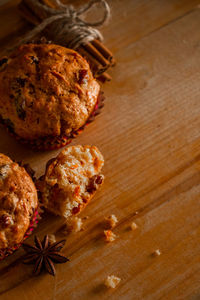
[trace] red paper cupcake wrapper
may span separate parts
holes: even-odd
[[[36,210],[31,220],[29,227],[24,236],[23,240],[19,243],[14,245],[13,247],[9,248],[1,249],[0,252],[0,261],[4,259],[8,256],[14,253],[22,244],[32,233],[35,228],[36,228],[40,217],[39,212],[40,211]]]
[[[29,140],[23,139],[16,134],[10,131],[8,127],[4,124],[6,127],[8,132],[13,136],[20,142],[34,149],[35,150],[53,150],[58,149],[65,146],[71,142],[73,138],[77,137],[84,129],[88,124],[94,121],[95,117],[99,114],[100,114],[101,110],[103,107],[105,98],[103,92],[100,92],[94,109],[87,121],[83,126],[76,131],[73,132],[69,135],[65,135],[54,137],[45,137],[40,139],[34,140]],[[2,125],[3,124],[3,120],[1,120]]]

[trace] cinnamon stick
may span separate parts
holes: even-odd
[[[93,46],[98,50],[99,50],[100,53],[110,62],[112,66],[114,66],[116,62],[114,59],[112,52],[100,41],[96,39],[92,41]]]
[[[83,45],[83,49],[84,48],[99,62],[104,66],[106,66],[110,65],[109,61],[104,57],[103,56],[91,43],[90,43]]]
[[[56,9],[57,7],[55,3],[51,3],[53,2],[50,0],[40,0],[40,2],[52,8]]]
[[[96,60],[96,59],[81,46],[81,47],[76,50],[88,61],[88,62],[95,77],[101,74],[107,70],[108,66],[103,66],[97,61]]]
[[[105,72],[109,67],[114,65],[115,60],[114,60],[112,52],[98,40],[95,40],[90,43],[81,46],[78,50],[82,56],[84,56],[90,65],[92,71],[95,77],[99,80],[103,82],[111,80],[111,76]],[[29,22],[33,25],[38,25],[44,18],[48,17],[45,12],[42,12],[31,3],[27,0],[22,0],[18,7],[20,11],[22,16]],[[50,0],[40,0],[40,2],[54,9],[58,6]]]
[[[97,78],[100,82],[105,83],[107,81],[111,81],[112,77],[107,73],[105,72],[99,76],[97,76]]]

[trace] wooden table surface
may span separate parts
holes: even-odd
[[[84,231],[67,235],[67,242],[63,252],[70,258],[70,262],[56,266],[57,274],[55,278],[44,273],[37,277],[32,276],[32,266],[23,265],[19,259],[23,254],[22,248],[0,263],[0,300],[18,299],[22,300],[115,299],[176,299],[186,299],[195,300],[200,299],[200,86],[200,17],[199,0],[109,0],[112,12],[112,20],[102,28],[106,43],[115,54],[118,63],[111,71],[112,81],[103,85],[106,96],[106,105],[103,112],[72,144],[93,144],[98,146],[105,156],[105,184],[82,214],[89,217],[84,223]],[[19,1],[14,0],[0,7],[0,55],[4,54],[30,27],[18,14],[16,6]],[[0,127],[0,151],[17,160],[28,162],[37,172],[38,177],[43,173],[46,161],[56,155],[58,151],[44,152],[34,152],[19,144]],[[103,240],[104,217],[114,213],[118,217],[119,223],[114,231],[118,237],[115,242],[108,244]],[[55,233],[61,224],[60,218],[45,214],[35,232],[41,237],[46,233]],[[121,277],[121,282],[117,288],[112,290],[104,287],[103,283],[106,277],[111,274]],[[134,221],[139,227],[134,231],[130,231],[130,225]],[[160,248],[161,255],[156,257],[151,253]],[[33,236],[28,240],[31,244]],[[56,237],[62,237],[59,232]]]

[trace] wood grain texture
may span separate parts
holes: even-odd
[[[19,260],[23,253],[22,249],[0,263],[0,299],[42,300],[81,299],[143,299],[147,300],[168,299],[184,299],[195,300],[200,299],[200,207],[199,203],[200,195],[200,84],[200,39],[199,35],[200,21],[200,10],[196,6],[200,1],[148,0],[110,1],[112,9],[112,21],[109,26],[103,28],[107,44],[115,53],[118,63],[112,71],[113,81],[103,86],[106,96],[106,105],[102,113],[72,144],[96,144],[104,154],[106,163],[104,170],[106,177],[105,184],[81,216],[90,216],[84,223],[85,231],[67,236],[67,244],[63,251],[70,258],[70,262],[62,265],[57,265],[57,275],[54,279],[46,274],[34,278],[31,273],[32,267],[22,265]],[[56,155],[58,151],[46,152],[34,152],[20,145],[1,128],[0,133],[0,151],[18,160],[29,162],[36,171],[38,176],[44,172],[45,164],[48,159]],[[15,12],[16,1],[12,1],[9,8],[3,7],[0,12],[0,22],[6,22],[6,31],[0,30],[1,53],[5,52],[13,29],[7,24],[10,13],[13,17],[12,23],[18,26],[13,38],[19,37],[23,22]],[[119,236],[113,244],[106,244],[103,239],[104,217],[114,213],[120,221],[114,232]],[[46,233],[55,233],[62,223],[59,218],[45,214],[35,232],[41,237]],[[121,278],[121,282],[116,290],[108,290],[103,285],[105,278],[112,273]],[[137,222],[138,228],[133,232],[129,229],[132,221]],[[160,249],[161,255],[157,257],[151,255],[156,249]],[[62,237],[61,233],[57,233],[57,238]]]

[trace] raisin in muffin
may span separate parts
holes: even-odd
[[[96,105],[100,94],[100,86],[94,78],[88,64],[84,58],[74,51],[57,45],[49,44],[26,44],[21,46],[8,57],[0,60],[0,112],[1,120],[15,135],[20,140],[39,148],[50,149],[65,145],[67,141],[79,128],[83,127],[94,111]]]
[[[30,225],[31,220],[37,210],[38,205],[38,201],[37,192],[34,184],[31,178],[25,170],[25,169],[14,162],[8,157],[3,154],[0,154],[0,253],[2,254],[3,249],[12,248],[21,243]]]
[[[94,146],[83,146],[79,145],[69,147],[60,152],[58,156],[47,163],[45,175],[39,179],[37,185],[41,195],[41,200],[44,206],[50,211],[55,214],[68,218],[79,213],[87,204],[93,196],[98,188],[103,182],[104,176],[100,173],[104,163],[103,157],[99,150]]]

